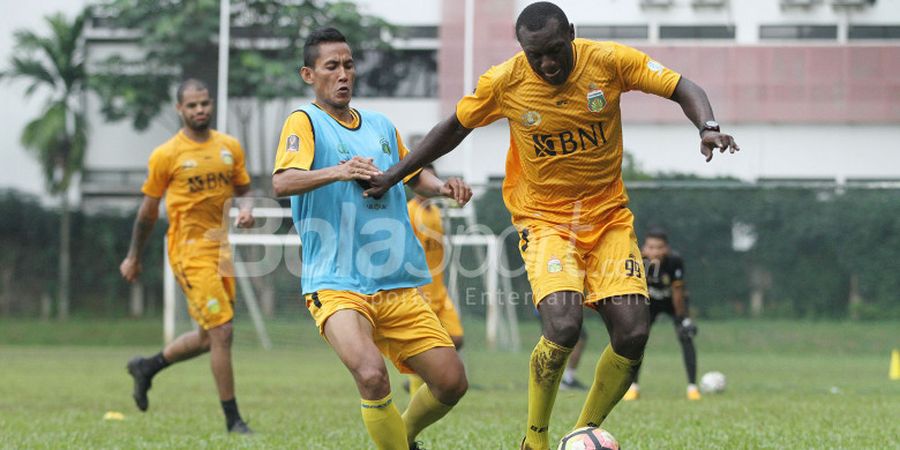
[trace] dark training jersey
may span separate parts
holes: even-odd
[[[662,260],[652,261],[644,257],[645,272],[647,277],[648,289],[651,300],[672,300],[672,286],[683,285],[684,281],[684,270],[682,258],[676,254],[672,253],[662,258]]]

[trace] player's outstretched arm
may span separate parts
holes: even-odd
[[[364,196],[379,198],[385,194],[391,187],[402,180],[408,175],[430,163],[457,147],[472,130],[461,125],[454,111],[451,116],[435,125],[422,140],[417,147],[398,163],[380,175],[372,177],[370,181],[371,187],[364,192]]]
[[[373,159],[354,156],[353,158],[342,162],[338,165],[322,169],[313,170],[287,169],[275,173],[272,180],[275,193],[279,197],[302,194],[334,182],[354,180],[368,181],[383,173],[374,165]]]
[[[678,103],[682,108],[685,114],[701,132],[701,154],[706,158],[706,162],[710,162],[717,147],[722,154],[728,149],[732,154],[740,149],[731,135],[711,130],[703,130],[706,123],[715,121],[714,115],[706,93],[702,88],[688,79],[682,76],[677,85],[670,99]]]
[[[472,197],[472,191],[468,184],[460,178],[450,178],[445,182],[428,170],[423,170],[409,183],[410,187],[418,194],[425,197],[432,197],[443,196],[455,200],[460,206],[464,206]]]
[[[158,218],[160,198],[153,197],[145,195],[138,212],[134,223],[131,241],[129,248],[128,254],[120,265],[120,272],[123,278],[129,282],[133,282],[137,280],[142,269],[141,260],[142,254],[147,241],[152,233],[153,228]]]

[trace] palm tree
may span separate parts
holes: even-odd
[[[21,142],[41,164],[49,193],[58,197],[60,201],[60,241],[58,281],[58,319],[68,319],[70,292],[70,220],[69,190],[72,177],[82,170],[87,138],[87,126],[83,108],[83,98],[87,84],[87,75],[84,64],[84,45],[83,32],[87,10],[70,21],[61,13],[46,16],[45,20],[51,29],[49,35],[40,35],[28,30],[18,30],[15,34],[15,50],[10,59],[11,69],[1,74],[2,78],[23,80],[30,82],[25,95],[30,96],[39,90],[48,94],[43,113],[26,125],[22,132]]]

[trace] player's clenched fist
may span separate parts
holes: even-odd
[[[120,265],[120,272],[122,276],[125,280],[129,282],[133,282],[137,280],[141,272],[142,268],[140,261],[135,258],[130,257],[126,257]]]

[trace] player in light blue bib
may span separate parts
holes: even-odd
[[[333,27],[314,31],[306,40],[301,78],[315,90],[316,102],[300,107],[286,119],[280,138],[272,184],[278,196],[291,196],[292,216],[303,245],[301,291],[320,331],[355,378],[361,398],[361,412],[368,432],[378,449],[418,449],[415,437],[428,426],[440,419],[458,402],[468,388],[465,372],[451,339],[417,289],[431,280],[423,251],[410,225],[403,185],[394,185],[380,199],[363,196],[367,181],[409,154],[393,124],[382,114],[350,108],[355,71],[351,51],[343,35]],[[470,188],[458,178],[443,182],[427,170],[403,180],[421,196],[447,196],[464,205],[472,196]],[[416,373],[427,383],[414,393],[402,417],[393,402],[383,353],[403,373]]]

